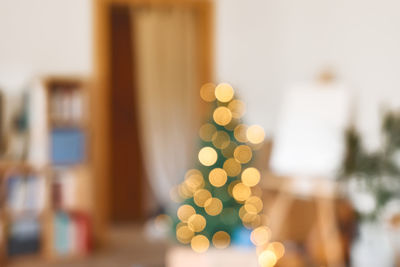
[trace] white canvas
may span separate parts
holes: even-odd
[[[338,84],[320,84],[316,83],[314,84],[293,86],[284,96],[281,112],[278,122],[278,130],[274,140],[274,146],[272,154],[271,165],[272,170],[276,173],[282,175],[311,178],[333,178],[336,176],[342,161],[344,150],[344,135],[350,118],[350,103],[349,90],[345,86]]]

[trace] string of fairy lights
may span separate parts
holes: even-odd
[[[258,261],[262,267],[274,266],[279,258],[284,255],[284,246],[278,242],[270,242],[271,236],[271,231],[266,225],[266,218],[262,214],[263,208],[262,191],[259,185],[261,178],[260,172],[257,168],[246,166],[253,159],[253,151],[260,149],[264,141],[265,135],[264,130],[258,125],[247,126],[240,121],[245,112],[245,104],[241,101],[234,98],[235,93],[232,87],[226,83],[222,83],[217,86],[211,83],[207,83],[200,89],[200,95],[203,101],[217,103],[212,115],[212,122],[206,123],[200,127],[199,136],[207,145],[201,148],[198,153],[198,159],[201,165],[211,169],[208,173],[208,177],[204,177],[201,171],[197,169],[191,169],[186,172],[184,181],[175,189],[179,200],[192,199],[197,208],[202,208],[208,216],[214,216],[221,215],[221,220],[228,220],[233,213],[237,212],[245,228],[252,229],[250,237],[252,243],[257,247]],[[179,222],[176,227],[176,239],[183,244],[190,244],[193,250],[200,253],[208,250],[210,242],[206,235],[201,234],[207,224],[205,216],[197,213],[193,205],[187,203],[180,206],[177,211]],[[218,195],[214,194],[205,188],[206,181],[215,188],[227,188],[228,193],[241,207],[237,210],[226,207],[224,212],[223,202]],[[210,239],[215,248],[225,248],[230,245],[231,237],[227,231],[216,231]],[[223,160],[222,166],[213,167],[217,161]],[[234,133],[232,141],[229,133]]]

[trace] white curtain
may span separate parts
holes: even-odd
[[[142,150],[144,154],[145,164],[151,187],[159,202],[169,207],[171,203],[169,192],[171,188],[181,180],[186,170],[194,161],[194,149],[197,141],[196,134],[198,126],[198,85],[196,52],[195,13],[188,8],[180,7],[163,8],[155,7],[132,9],[132,23],[135,70],[135,82],[139,109]]]

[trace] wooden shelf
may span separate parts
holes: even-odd
[[[55,229],[55,215],[57,211],[63,211],[69,214],[85,213],[90,217],[93,213],[95,209],[93,199],[86,199],[85,207],[81,209],[69,208],[61,209],[54,205],[54,195],[58,192],[53,192],[57,174],[62,175],[65,171],[72,175],[69,179],[75,179],[80,182],[75,182],[70,186],[81,187],[72,191],[79,195],[71,197],[78,197],[79,201],[82,199],[91,198],[94,184],[91,172],[90,151],[90,128],[87,101],[88,91],[88,84],[87,80],[80,77],[46,77],[42,79],[42,84],[45,90],[47,105],[46,119],[47,125],[46,127],[49,149],[52,143],[50,139],[53,129],[75,129],[82,132],[85,137],[82,146],[84,144],[82,161],[78,161],[74,164],[62,164],[56,165],[52,163],[51,148],[47,152],[48,156],[47,163],[40,167],[35,166],[26,161],[0,160],[0,217],[2,236],[0,233],[0,267],[5,262],[9,261],[14,262],[28,262],[32,260],[61,261],[83,257],[88,253],[85,251],[81,253],[71,250],[71,253],[59,255],[54,247]],[[42,210],[36,214],[27,210],[18,212],[11,211],[7,203],[8,189],[7,179],[15,175],[23,177],[31,174],[35,175],[39,179],[44,179],[44,184],[39,184],[38,188],[44,185],[44,199],[44,206]],[[38,252],[33,255],[7,256],[7,239],[9,229],[15,221],[24,218],[26,215],[35,217],[40,228],[40,247]],[[56,101],[64,101],[64,108],[67,109],[75,105],[79,104],[81,110],[74,115],[75,117],[73,121],[64,120],[58,121],[52,119],[51,100],[55,106]],[[58,94],[56,100],[52,94],[58,90],[64,90],[65,95]],[[74,91],[73,99],[62,99],[62,97],[72,97],[68,90]],[[71,220],[69,223],[74,223],[74,227],[78,227],[76,222]],[[80,171],[84,173],[85,177],[82,177]],[[83,178],[84,185],[81,184]],[[87,231],[92,232],[91,228]],[[80,117],[76,116],[80,113]],[[59,153],[63,153],[60,149]]]

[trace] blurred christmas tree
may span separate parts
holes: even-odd
[[[249,127],[241,123],[241,119],[245,111],[245,106],[243,102],[235,98],[234,89],[229,85],[224,83],[217,86],[208,83],[202,87],[200,91],[201,98],[212,105],[212,113],[208,122],[201,126],[199,131],[200,141],[197,168],[187,171],[183,182],[176,188],[183,204],[178,208],[174,228],[177,240],[184,244],[191,244],[192,249],[198,252],[206,251],[211,243],[218,248],[223,248],[229,246],[233,233],[242,227],[253,228],[258,227],[261,223],[260,213],[263,207],[261,197],[261,190],[257,185],[260,180],[260,171],[251,166],[254,151],[262,146],[264,139],[264,130],[259,126],[255,125]]]
[[[349,129],[346,138],[346,156],[343,165],[343,177],[349,180],[354,179],[365,187],[375,197],[375,209],[368,214],[360,214],[366,218],[375,219],[376,217],[389,200],[400,197],[400,113],[392,112],[387,112],[384,116],[382,124],[382,145],[377,151],[371,152],[366,151],[362,146],[362,141],[359,133],[353,128]]]

